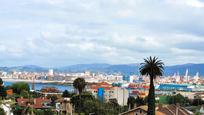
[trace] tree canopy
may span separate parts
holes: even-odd
[[[3,81],[0,77],[0,86],[4,85],[3,84]]]
[[[136,101],[135,97],[131,96],[128,98],[128,99],[127,103],[129,107],[129,109],[133,109],[135,105]]]
[[[73,84],[74,88],[78,90],[79,94],[81,94],[84,89],[86,85],[86,83],[84,79],[82,78],[79,78],[75,79]]]
[[[65,90],[62,95],[62,97],[71,97],[73,95],[69,92],[67,91],[69,90]]]
[[[13,84],[12,83],[12,88],[14,92],[15,93],[20,94],[24,89],[24,91],[28,91],[29,93],[30,89],[29,84],[24,82],[18,82]]]

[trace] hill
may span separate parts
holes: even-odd
[[[120,64],[116,65],[106,64],[76,64],[78,65],[74,65],[57,68],[52,68],[57,72],[80,72],[89,71],[98,73],[109,73],[107,74],[114,73],[120,73],[124,75],[136,74],[139,75],[139,64]],[[187,68],[189,71],[189,75],[194,76],[198,71],[202,77],[203,75],[204,77],[204,64],[182,64],[184,65],[180,65],[166,66],[165,68],[164,75],[168,76],[169,75],[174,75],[174,73],[178,73],[181,75],[185,75],[185,72]],[[18,71],[37,72],[47,72],[48,70],[48,68],[32,65],[29,65],[25,66],[7,67],[0,67],[0,71],[4,71],[9,72],[16,70],[14,71]]]

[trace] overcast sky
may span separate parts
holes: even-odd
[[[146,56],[157,56],[164,61],[165,65],[170,65],[188,63],[204,63],[204,1],[200,0],[0,0],[0,66],[29,65],[31,64],[43,66],[62,66],[85,63],[108,63],[112,64],[131,63],[141,63]]]

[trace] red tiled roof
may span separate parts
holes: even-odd
[[[110,90],[114,87],[112,85],[106,82],[102,82],[100,83],[94,84],[90,86],[91,89],[98,90],[98,88],[104,88],[106,90]]]
[[[51,100],[50,99],[42,98],[27,99],[25,98],[18,98],[17,101],[18,105],[21,106],[25,107],[28,106],[32,107],[36,109],[41,108],[43,108],[43,103],[48,102],[46,103],[51,103]]]
[[[61,92],[57,89],[53,87],[45,87],[40,90],[40,91],[44,93],[59,93]]]
[[[160,111],[166,114],[167,115],[173,115],[177,112],[176,111],[178,112],[178,115],[193,115],[193,114],[188,112],[191,112],[186,109],[180,106],[174,105],[169,105],[165,106],[159,107],[158,111]]]

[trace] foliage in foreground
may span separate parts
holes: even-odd
[[[82,92],[81,99],[81,107],[80,109],[79,106],[80,103],[79,98],[80,98],[79,95],[74,95],[71,100],[71,101],[75,108],[75,112],[78,112],[79,110],[79,108],[81,112],[85,113],[85,115],[88,115],[89,113],[93,113],[97,115],[116,115],[124,111],[126,111],[128,107],[121,107],[117,102],[113,101],[111,101],[107,103],[106,102],[102,102],[95,98],[92,94],[88,92],[84,92],[83,94]]]
[[[19,94],[21,94],[21,92],[25,91],[29,92],[30,91],[30,87],[29,87],[28,83],[23,82],[20,82],[12,84],[11,88],[12,88],[14,93]]]
[[[0,109],[0,115],[5,115],[5,113],[3,109],[1,107]]]

